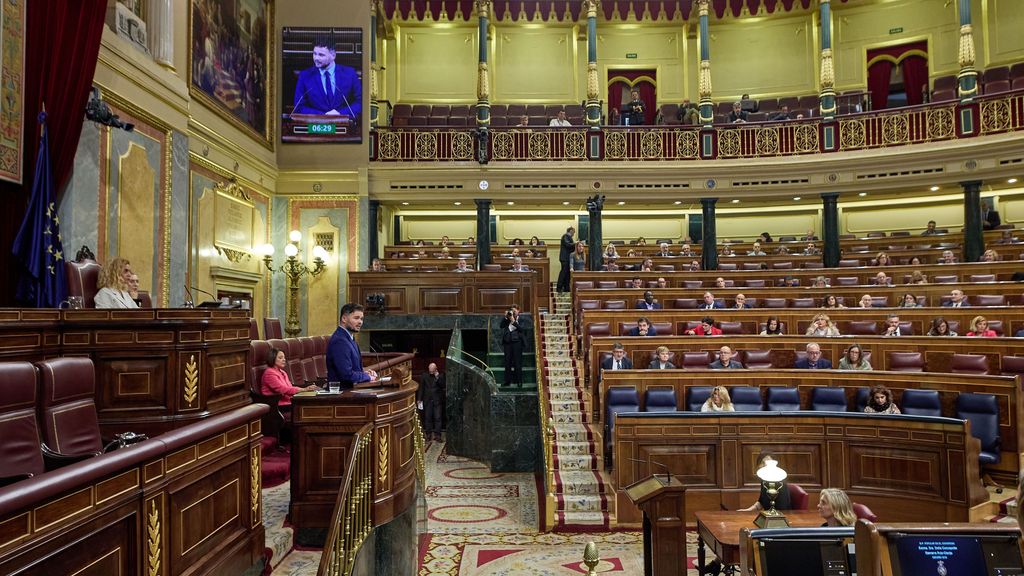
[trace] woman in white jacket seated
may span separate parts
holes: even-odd
[[[114,258],[100,273],[97,284],[99,289],[94,298],[95,308],[139,308],[129,291],[129,280],[132,274],[130,263],[126,258]]]

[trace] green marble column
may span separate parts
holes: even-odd
[[[958,9],[960,24],[960,32],[958,61],[960,66],[960,71],[958,75],[958,94],[961,100],[968,100],[978,95],[977,74],[975,67],[975,53],[971,17],[971,0],[958,0]]]
[[[600,271],[603,263],[603,238],[602,215],[604,200],[604,196],[596,194],[594,196],[587,199],[587,208],[589,216],[588,253],[588,269],[592,271]]]
[[[702,249],[702,266],[704,270],[714,270],[718,268],[717,244],[716,219],[716,203],[719,198],[701,198],[702,211],[703,219],[702,224],[703,228]]]
[[[477,249],[476,270],[483,270],[484,265],[491,262],[490,247],[490,210],[492,202],[490,199],[474,199],[477,208],[476,233],[476,245]]]
[[[699,110],[699,118],[702,126],[710,126],[714,121],[714,105],[712,101],[712,86],[708,24],[709,14],[709,0],[698,0],[700,56],[700,64],[698,80]]]
[[[828,119],[833,118],[836,113],[836,96],[834,88],[834,70],[831,40],[831,21],[830,0],[820,0],[821,49],[820,84],[821,91],[819,96],[821,117]]]
[[[823,265],[828,268],[832,268],[837,267],[840,259],[839,220],[837,201],[840,194],[837,193],[822,193],[821,197],[823,201],[823,235],[824,247],[822,252],[823,260]]]
[[[979,261],[984,251],[984,238],[980,199],[981,181],[966,181],[961,183],[964,195],[964,228],[963,261],[968,262],[975,262]]]

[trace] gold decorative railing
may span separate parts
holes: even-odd
[[[415,424],[414,437],[414,453],[417,478],[420,484],[421,490],[425,490],[426,486],[425,475],[425,442],[423,434],[422,427],[419,417],[415,417],[413,420]]]
[[[487,143],[480,142],[478,133],[474,127],[380,127],[375,130],[370,159],[380,161],[476,161],[481,145],[487,161],[702,161],[722,159],[788,156],[883,148],[951,140],[963,140],[985,135],[1024,130],[1024,91],[980,96],[968,102],[948,101],[910,107],[841,115],[832,120],[818,117],[795,120],[716,125],[708,129],[697,126],[602,127],[596,130],[579,127],[491,128]]]
[[[331,518],[328,534],[316,576],[348,576],[352,574],[357,553],[373,527],[372,509],[373,503],[373,423],[367,423],[354,435],[352,452],[348,460],[345,474]]]

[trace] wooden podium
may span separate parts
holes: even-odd
[[[687,569],[685,511],[685,496],[686,488],[673,476],[667,474],[662,476],[654,475],[639,481],[625,488],[625,492],[630,501],[643,512],[644,569],[645,576],[664,576],[686,574]]]

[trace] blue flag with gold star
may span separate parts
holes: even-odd
[[[47,307],[56,308],[67,296],[63,250],[51,173],[46,122],[46,112],[39,114],[41,136],[30,203],[24,220],[13,244],[12,252],[23,267],[18,282],[16,298],[25,305],[43,308]]]

